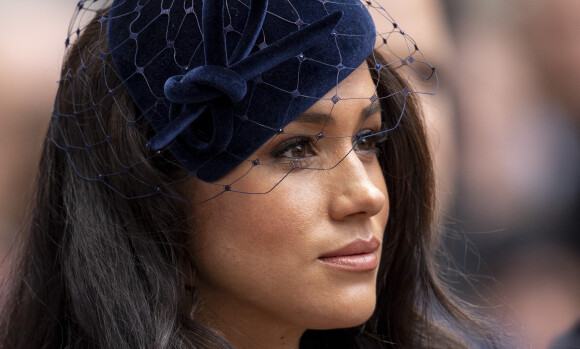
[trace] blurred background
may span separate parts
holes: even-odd
[[[423,101],[436,160],[441,227],[450,258],[441,259],[451,270],[445,274],[459,296],[480,305],[482,312],[492,315],[497,325],[509,334],[510,346],[516,348],[547,348],[550,342],[580,319],[580,4],[576,0],[392,0],[383,2],[402,28],[414,38],[421,50],[437,68],[440,80],[440,93]],[[0,261],[5,259],[26,208],[44,135],[49,120],[69,20],[76,0],[29,1],[2,1],[0,7]],[[457,270],[470,275],[469,282],[458,276]],[[5,272],[6,262],[0,264],[0,276]]]

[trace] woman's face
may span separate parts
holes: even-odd
[[[236,190],[254,192],[274,179],[279,180],[294,167],[330,167],[344,157],[336,167],[330,170],[295,169],[268,194],[246,194],[229,192],[194,207],[194,233],[192,243],[196,267],[195,287],[201,303],[198,313],[206,321],[226,334],[231,331],[238,333],[273,331],[281,337],[309,329],[330,329],[356,326],[367,320],[375,309],[377,268],[389,209],[387,189],[374,148],[374,137],[352,146],[357,134],[364,135],[381,130],[381,117],[378,102],[370,103],[376,88],[367,69],[358,69],[339,84],[337,93],[342,99],[335,104],[329,99],[320,100],[301,116],[285,128],[284,134],[275,136],[249,159],[261,158],[259,162],[270,165],[256,166],[231,188]],[[194,180],[192,187],[194,200],[216,195],[216,185]],[[219,182],[230,183],[248,170],[247,166],[241,165]],[[331,118],[324,127],[324,136],[318,140],[303,136],[319,134],[329,114]],[[326,97],[330,98],[336,93],[333,89]]]

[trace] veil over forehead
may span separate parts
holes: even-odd
[[[167,188],[193,177],[215,184],[218,192],[267,193],[300,165],[286,164],[287,172],[265,180],[260,188],[236,188],[241,176],[228,183],[219,181],[238,166],[245,166],[244,177],[255,175],[257,167],[278,163],[260,157],[248,158],[265,143],[285,135],[284,127],[323,97],[336,104],[348,98],[336,86],[356,69],[367,69],[380,78],[382,69],[397,73],[404,82],[423,81],[424,92],[404,86],[387,94],[375,93],[366,97],[374,104],[387,99],[397,99],[401,114],[391,116],[395,121],[386,129],[375,132],[385,134],[395,128],[404,113],[406,97],[411,94],[434,93],[438,84],[435,71],[412,38],[391,17],[379,1],[337,0],[79,0],[65,43],[69,52],[65,60],[50,130],[51,141],[66,154],[78,176],[93,182],[101,182],[127,199],[163,194],[173,196]],[[154,181],[141,175],[142,168],[162,162],[183,169],[184,176],[171,182]],[[331,169],[348,154],[344,154],[333,163],[308,167],[308,170]],[[378,134],[341,135],[355,143]],[[128,147],[129,141],[139,141],[142,157],[134,156],[136,149]],[[329,141],[322,127],[315,137]],[[127,93],[136,110],[127,107]],[[113,119],[123,124],[112,128]]]

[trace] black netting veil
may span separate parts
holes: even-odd
[[[66,54],[50,124],[49,138],[70,164],[71,174],[96,185],[104,185],[122,198],[135,199],[158,195],[166,195],[190,201],[173,189],[196,177],[197,167],[194,172],[170,146],[151,147],[151,141],[158,133],[148,120],[156,111],[169,109],[168,102],[151,86],[151,93],[157,100],[149,110],[141,110],[125,86],[130,79],[140,79],[143,88],[149,88],[148,82],[156,73],[154,64],[157,57],[173,57],[175,66],[185,69],[200,54],[204,40],[194,39],[202,33],[201,1],[153,1],[158,8],[151,18],[142,18],[122,42],[134,46],[136,53],[151,31],[166,30],[165,42],[147,43],[156,50],[147,61],[130,62],[136,68],[128,77],[121,78],[112,59],[107,33],[113,1],[81,0],[77,5],[65,39]],[[368,100],[368,113],[379,111],[381,103],[388,100],[399,106],[399,114],[384,116],[381,128],[368,130],[362,126],[353,134],[339,134],[330,130],[325,121],[305,133],[298,133],[291,127],[269,124],[267,119],[243,120],[255,127],[267,128],[272,136],[249,156],[242,158],[233,145],[224,150],[229,157],[239,157],[239,165],[229,174],[211,183],[216,189],[204,197],[196,197],[194,202],[202,202],[227,192],[251,194],[265,194],[275,189],[283,180],[297,171],[330,171],[352,152],[364,152],[387,139],[388,133],[396,129],[405,109],[407,97],[413,94],[432,94],[436,92],[438,81],[435,70],[412,39],[385,9],[387,1],[361,1],[359,5],[366,8],[374,20],[376,35],[373,51],[362,66],[345,66],[340,63],[327,69],[334,78],[357,69],[370,70],[378,87],[384,69],[396,75],[406,84],[400,89],[386,92],[377,88],[373,93],[355,98]],[[284,78],[282,83],[271,80],[266,72],[252,79],[248,85],[247,98],[267,90],[270,95],[288,99],[321,99],[334,106],[351,97],[343,95],[338,83],[322,97],[311,95],[296,76]],[[308,13],[300,13],[292,3],[306,0],[287,0],[287,7],[278,11],[268,9],[266,20],[271,16],[299,30],[312,22]],[[245,29],[231,25],[228,18],[236,8],[251,6],[251,0],[226,0],[224,4],[224,31],[226,46],[230,37],[239,38]],[[214,132],[210,111],[206,109],[186,130],[198,140],[211,139]],[[294,64],[303,74],[315,64],[328,64],[325,57],[300,53],[284,64]],[[347,140],[351,147],[340,152],[330,152],[313,157],[306,155],[312,145],[321,149],[335,148]],[[160,27],[155,19],[161,16],[179,16],[182,26]],[[270,42],[269,33],[262,30],[251,52],[261,51]],[[141,0],[131,12],[122,14],[131,17],[137,22],[141,9],[151,5],[149,1]],[[236,107],[232,111],[237,119],[244,117],[251,111]],[[342,1],[310,0],[318,2],[332,12],[333,5]],[[344,30],[331,32],[334,37],[353,35]],[[182,33],[186,28],[197,28],[195,33]],[[243,127],[234,125],[234,136]],[[200,172],[206,166],[205,162],[198,166]],[[213,159],[208,157],[207,166],[211,165]],[[333,107],[326,117],[332,118]],[[269,103],[277,103],[276,97]]]

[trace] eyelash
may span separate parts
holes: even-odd
[[[317,155],[317,151],[315,145],[318,140],[315,136],[301,136],[289,139],[278,144],[274,150],[270,153],[270,157],[277,159],[288,159],[292,160],[292,163],[298,162],[310,157]],[[353,150],[359,153],[367,153],[377,154],[379,149],[376,147],[387,140],[387,132],[382,132],[386,129],[383,123],[380,128],[365,129],[355,135],[353,142]],[[297,150],[298,148],[300,152],[306,152],[306,154],[298,156],[284,155],[286,152]],[[360,143],[369,141],[367,149],[360,149]]]
[[[358,152],[367,152],[377,154],[379,150],[376,146],[386,142],[388,133],[383,131],[387,129],[383,123],[380,129],[367,129],[360,132],[356,135],[353,144],[353,150],[357,151],[356,147],[362,143],[360,142],[371,141],[368,143],[369,147],[365,149],[359,149]]]
[[[289,159],[298,160],[303,159],[310,156],[317,155],[314,149],[314,145],[316,141],[316,138],[311,136],[298,136],[300,137],[295,137],[282,142],[271,152],[270,157],[277,159]],[[308,152],[312,155],[294,156],[288,156],[283,154],[287,152],[295,150],[299,147],[302,147]]]

